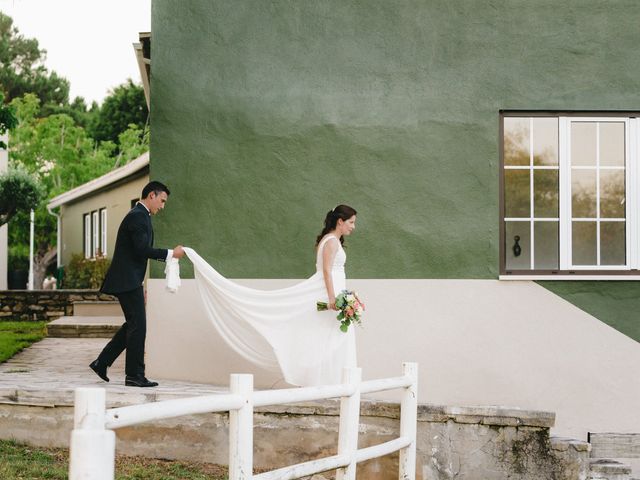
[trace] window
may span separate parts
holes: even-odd
[[[107,255],[107,211],[105,207],[100,210],[100,231],[101,243],[100,241],[101,249],[101,254],[106,257]]]
[[[85,258],[91,258],[92,254],[91,228],[91,218],[90,214],[83,214],[83,220],[84,228],[83,226],[84,246],[84,254]]]
[[[93,258],[100,255],[106,255],[107,243],[107,211],[105,207],[100,209],[83,215],[83,223],[84,253],[85,258]]]
[[[92,222],[93,240],[93,244],[92,257],[99,256],[100,254],[100,248],[99,225],[99,218],[98,211],[92,211]]]
[[[601,114],[593,115],[571,114],[566,115],[503,113],[501,117],[501,242],[500,275],[618,275],[639,274],[638,206],[640,202],[635,184],[639,167],[638,142],[639,123],[635,115]]]

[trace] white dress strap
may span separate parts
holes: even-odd
[[[335,236],[331,235],[326,235],[320,242],[318,245],[318,252],[320,252],[324,246],[329,240],[333,239],[339,242],[339,241]]]

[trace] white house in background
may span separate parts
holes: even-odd
[[[136,159],[123,166],[51,199],[47,206],[49,211],[58,216],[57,244],[58,248],[58,266],[67,265],[73,254],[82,254],[87,258],[92,258],[98,255],[110,256],[113,252],[119,224],[126,214],[139,199],[143,187],[149,180],[149,153],[147,152]]]

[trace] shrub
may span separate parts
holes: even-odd
[[[64,276],[64,288],[89,289],[96,289],[100,288],[110,264],[110,260],[104,257],[99,257],[87,259],[81,255],[77,254],[72,256],[71,262],[65,267]]]
[[[43,191],[41,186],[36,179],[23,168],[13,168],[6,172],[0,175],[0,225],[7,223],[18,211],[28,211],[37,207],[43,196]]]

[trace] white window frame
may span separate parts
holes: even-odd
[[[107,209],[103,207],[100,211],[100,231],[101,243],[100,241],[101,248],[101,252],[102,256],[107,256]]]
[[[92,229],[91,228],[91,215],[92,214],[88,213],[83,215],[83,222],[84,244],[84,256],[86,259],[91,258],[92,247],[91,236]]]
[[[92,228],[93,236],[92,234],[93,241],[92,258],[96,257],[100,247],[99,226],[99,219],[98,210],[91,212],[92,224]]]
[[[637,165],[638,160],[637,149],[634,151],[630,148],[631,136],[629,127],[631,118],[625,117],[564,117],[566,130],[564,136],[565,145],[560,147],[565,154],[565,167],[561,173],[565,177],[560,179],[560,191],[566,194],[558,196],[564,200],[565,205],[561,217],[561,223],[565,224],[561,232],[560,241],[561,248],[560,265],[560,270],[577,270],[620,271],[631,270],[631,240],[630,232],[637,226],[631,222],[632,211],[637,210],[638,198],[632,190],[630,179],[630,169]],[[595,168],[597,181],[596,196],[596,218],[572,219],[571,190],[571,176],[573,168],[580,169],[580,167],[571,167],[571,127],[573,123],[586,122],[597,123],[598,131],[600,123],[625,123],[625,167],[600,167],[599,134],[596,143],[596,164]],[[597,225],[596,250],[597,262],[600,263],[600,214],[599,210],[600,202],[599,176],[602,169],[607,170],[616,170],[625,169],[625,219],[609,219],[605,221],[625,221],[626,265],[572,265],[572,221],[595,221]],[[594,167],[586,167],[587,171]],[[636,242],[636,251],[638,247]]]
[[[640,271],[638,275],[628,274],[608,275],[607,272],[621,272],[640,269],[640,119],[632,116],[569,116],[555,115],[551,112],[543,117],[558,117],[558,167],[535,166],[535,169],[559,169],[559,271],[574,271],[578,273],[568,275],[556,274],[551,275],[539,274],[534,269],[534,235],[531,231],[531,274],[518,273],[498,276],[502,280],[582,279],[615,280],[640,280]],[[571,230],[572,226],[571,207],[571,126],[572,122],[623,122],[625,126],[625,203],[626,265],[622,266],[597,265],[585,266],[572,264],[572,246]],[[533,177],[534,171],[532,158],[528,166],[502,166],[501,176],[508,169],[528,169]],[[514,221],[529,221],[532,231],[534,227],[533,216],[529,218],[501,218],[501,222]],[[516,117],[534,119],[535,115],[524,113],[520,115],[504,115],[501,119]],[[599,167],[599,148],[597,154],[596,172],[598,176],[601,169],[621,169],[621,167]],[[597,249],[597,258],[600,258],[599,224],[598,226]],[[602,274],[581,274],[580,271],[602,272]],[[596,219],[585,219],[585,221],[599,221],[599,207]],[[554,219],[534,219],[538,221],[558,221]],[[534,141],[531,134],[530,142]],[[606,221],[616,221],[607,218]],[[531,197],[535,193],[531,190]],[[599,189],[597,195],[599,199]]]

